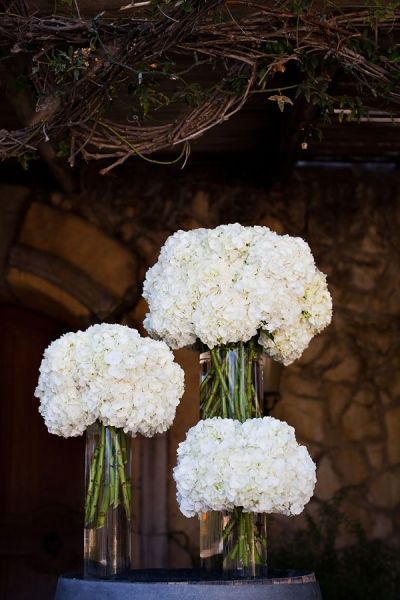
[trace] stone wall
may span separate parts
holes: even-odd
[[[315,497],[307,509],[312,515],[316,508],[339,492],[344,492],[343,509],[349,517],[360,521],[370,536],[395,541],[395,526],[399,527],[400,477],[399,274],[400,179],[398,173],[384,168],[298,168],[287,185],[266,191],[261,182],[249,184],[254,180],[220,172],[218,168],[189,167],[184,171],[138,164],[132,172],[126,169],[117,178],[97,179],[89,169],[82,173],[82,194],[68,196],[55,192],[31,191],[31,198],[70,223],[71,213],[117,244],[116,251],[127,265],[135,265],[132,286],[125,277],[118,299],[118,307],[109,317],[140,326],[146,309],[143,302],[136,304],[145,271],[156,260],[160,247],[168,235],[180,228],[185,229],[238,221],[244,224],[265,224],[278,231],[302,236],[309,242],[320,269],[327,273],[334,304],[333,324],[314,341],[298,362],[283,371],[280,400],[272,414],[286,420],[296,428],[298,439],[306,444],[318,464],[318,481]],[[170,566],[186,566],[197,557],[197,522],[182,517],[176,505],[174,483],[168,479],[167,547]],[[198,420],[197,355],[184,349],[176,354],[187,373],[187,390],[167,439],[168,471],[174,466],[176,448],[188,428]],[[107,277],[98,279],[98,265],[90,277],[109,290],[117,290],[119,274],[111,269],[114,247],[107,241]],[[275,530],[289,532],[304,524],[304,515],[291,519],[275,519]],[[22,215],[20,229],[30,242],[26,219]],[[41,227],[39,222],[31,233],[37,237]],[[97,252],[98,240],[89,252]],[[19,302],[28,301],[19,293]],[[348,543],[351,539],[344,537],[341,543]]]
[[[382,171],[359,173],[348,171],[323,172],[311,169],[298,174],[287,193],[297,192],[297,215],[293,221],[292,212],[277,202],[276,209],[290,233],[301,233],[311,245],[318,265],[327,274],[334,305],[333,323],[322,335],[315,339],[299,361],[284,371],[281,401],[274,414],[294,425],[300,439],[306,443],[318,463],[318,481],[315,497],[307,509],[312,513],[318,503],[329,500],[337,492],[344,492],[343,509],[351,519],[360,521],[370,536],[396,541],[395,531],[398,527],[400,492],[400,446],[399,309],[400,305],[398,232],[400,223],[399,181],[395,175]]]

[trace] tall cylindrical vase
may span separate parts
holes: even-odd
[[[97,422],[87,429],[86,444],[86,486],[84,548],[84,577],[103,578],[115,576],[129,570],[131,563],[131,470],[132,465],[131,444],[131,437],[118,428],[103,425]]]
[[[263,397],[263,365],[262,352],[255,339],[245,342],[216,347],[211,350],[206,349],[200,356],[201,373],[200,388],[200,413],[202,419],[217,417],[236,419],[242,421],[264,416]],[[248,577],[265,576],[267,572],[267,548],[266,515],[262,514],[244,513],[240,507],[231,512],[209,512],[201,514],[200,523],[200,555],[203,568],[235,577]]]

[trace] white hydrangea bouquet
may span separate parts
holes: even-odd
[[[209,366],[203,374],[201,389],[202,417],[223,416],[244,419],[262,415],[255,384],[251,381],[254,361],[263,353],[286,365],[300,357],[314,335],[331,323],[332,303],[324,274],[317,269],[308,244],[300,238],[277,234],[266,227],[245,227],[238,224],[230,224],[211,229],[199,229],[186,232],[180,231],[169,237],[162,249],[157,263],[147,272],[143,294],[149,305],[150,310],[143,323],[152,337],[166,341],[173,348],[179,348],[200,342],[210,349]],[[232,359],[235,373],[232,381]]]
[[[297,444],[293,427],[272,417],[264,417],[241,422],[236,420],[217,418],[203,420],[189,430],[185,441],[180,444],[178,450],[178,462],[173,474],[177,485],[177,497],[182,513],[189,517],[209,511],[225,511],[222,536],[222,543],[228,546],[224,566],[227,570],[239,562],[244,569],[253,562],[253,575],[261,574],[266,552],[266,531],[265,514],[274,513],[289,515],[299,515],[312,496],[316,480],[316,468],[306,448]]]
[[[177,451],[178,461],[173,474],[177,485],[177,497],[181,512],[188,518],[207,511],[233,510],[238,507],[245,513],[278,513],[290,516],[300,514],[312,496],[316,480],[316,468],[306,448],[297,443],[294,428],[272,416],[241,421],[219,418],[202,420],[188,431],[185,441],[180,444]]]
[[[168,238],[155,265],[147,272],[143,294],[150,308],[144,323],[151,336],[165,341],[173,348],[192,346],[201,348],[200,408],[202,420],[217,417],[234,419],[245,424],[215,420],[197,425],[181,447],[175,475],[178,486],[178,499],[184,514],[200,513],[200,550],[204,566],[213,569],[223,568],[249,574],[264,573],[255,566],[266,564],[266,528],[264,515],[270,512],[299,512],[311,495],[315,480],[315,470],[305,448],[298,447],[292,429],[285,424],[269,420],[257,420],[264,415],[262,374],[264,355],[287,365],[299,358],[314,336],[331,322],[332,302],[324,274],[317,269],[309,245],[301,238],[277,234],[264,226],[249,227],[233,224],[210,229],[179,231]]]
[[[131,517],[131,499],[129,437],[139,434],[149,437],[165,431],[172,425],[176,410],[184,389],[184,377],[182,369],[175,363],[173,354],[164,342],[141,337],[137,331],[126,326],[110,324],[101,324],[90,327],[85,331],[65,334],[46,349],[40,368],[40,375],[35,394],[40,400],[40,412],[50,433],[66,437],[77,436],[88,430],[87,441],[87,471],[85,517],[85,528],[98,530],[104,528],[108,522],[119,522],[121,509],[128,522]],[[117,566],[115,570],[110,572],[106,571],[101,575],[110,575],[122,569]],[[107,562],[105,557],[97,559],[98,563]],[[118,564],[118,555],[110,563]],[[90,542],[93,546],[93,533]]]

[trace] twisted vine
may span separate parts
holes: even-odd
[[[178,160],[188,158],[191,141],[238,113],[253,93],[263,93],[283,110],[301,98],[316,105],[320,119],[330,120],[338,109],[347,119],[367,116],[369,107],[386,105],[389,113],[397,113],[400,100],[400,11],[398,2],[375,0],[366,7],[358,9],[325,3],[291,1],[273,2],[246,0],[194,0],[140,3],[140,9],[131,3],[131,16],[112,17],[102,14],[90,19],[82,18],[80,14],[41,16],[30,14],[24,1],[15,0],[0,15],[0,67],[8,76],[8,94],[24,92],[29,95],[35,108],[25,127],[12,131],[0,129],[0,156],[24,159],[34,156],[39,145],[50,142],[72,167],[78,157],[108,162],[101,172],[105,174],[134,155],[158,163],[151,155],[168,148],[177,148]],[[352,84],[352,94],[335,93],[334,81],[341,78]],[[179,116],[162,112],[175,105]],[[129,108],[122,117],[120,104]]]

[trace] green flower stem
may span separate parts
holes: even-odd
[[[89,518],[91,503],[93,492],[95,477],[96,472],[98,463],[99,455],[99,445],[97,445],[94,451],[91,461],[89,473],[89,483],[87,492],[86,496],[85,509],[85,523],[87,523]]]
[[[252,380],[252,375],[253,363],[255,356],[254,350],[250,346],[246,368],[246,381],[247,397],[248,411],[250,415],[254,416],[258,416],[258,401]],[[254,399],[254,408],[253,405],[253,397]]]
[[[224,529],[223,534],[223,538],[226,539],[228,538],[236,524],[236,518],[232,518],[229,523],[228,523]]]
[[[101,499],[99,496],[99,508],[98,512],[97,523],[102,523],[102,525],[97,525],[97,527],[104,526],[104,523],[108,508],[111,503],[111,484],[113,473],[113,469],[112,467],[114,458],[113,445],[113,439],[112,434],[109,429],[105,428],[105,446],[104,461],[102,477]]]
[[[213,377],[214,375],[214,369],[211,369],[204,379],[201,381],[200,386],[200,387],[201,392]]]
[[[206,402],[204,406],[205,407],[201,407],[203,414],[208,414],[214,401],[216,394],[217,391],[220,384],[220,380],[219,379],[215,377],[212,383],[212,386]],[[215,372],[213,371],[212,371],[213,374]],[[211,375],[211,372],[210,373],[209,375]]]
[[[261,402],[258,396],[260,392],[256,379],[257,371],[255,365],[258,358],[259,348],[255,337],[247,342],[242,342],[214,348],[210,352],[210,358],[200,386],[200,398],[201,418],[205,419],[217,416],[236,419],[242,422],[248,419],[259,417],[263,414]],[[266,548],[267,540],[258,531],[258,527],[253,521],[253,515],[249,513],[244,513],[242,507],[236,507],[222,533],[223,545],[229,548],[229,554],[226,558],[228,570],[230,561],[233,569],[240,568],[247,569],[250,575],[255,576],[255,565],[261,565],[263,561],[262,556],[262,549]]]
[[[221,385],[222,393],[222,397],[228,400],[229,406],[233,409],[234,404],[232,399],[223,373],[218,358],[218,353],[215,348],[211,350],[211,357]],[[226,417],[227,415],[225,400],[223,400],[223,417]]]
[[[110,484],[105,482],[104,483],[102,492],[102,499],[96,522],[96,528],[100,528],[104,526],[107,513],[108,509],[110,505]]]
[[[112,505],[116,508],[118,507],[120,503],[120,499],[119,488],[120,488],[119,475],[118,469],[114,469],[114,489],[113,494]]]
[[[239,554],[239,543],[236,543],[236,544],[233,549],[230,555],[230,558],[232,561],[236,559],[238,554]]]
[[[236,508],[230,521],[226,526],[223,533],[223,537],[226,543],[230,535],[235,535],[235,543],[229,555],[230,561],[239,560],[243,567],[246,568],[252,564],[257,565],[262,564],[262,558],[258,550],[257,545],[266,547],[267,542],[265,538],[257,535],[256,528],[252,520],[252,513],[244,513],[242,508]]]
[[[221,414],[221,410],[220,403],[218,402],[216,402],[213,408],[207,413],[207,417],[204,418],[212,418],[218,416],[222,416]]]
[[[242,342],[238,344],[211,349],[210,353],[212,366],[200,385],[201,405],[201,412],[202,418],[211,418],[215,416],[229,417],[243,421],[249,418],[260,417],[262,413],[253,380],[253,370],[254,362],[257,358],[257,352],[255,340],[253,339],[246,343]]]
[[[105,454],[105,427],[101,425],[101,430],[99,446],[99,457],[96,465],[95,472],[94,485],[93,492],[90,504],[88,519],[89,524],[93,522],[95,518],[100,491],[102,477],[103,473],[103,469]]]
[[[111,434],[111,448],[110,457],[109,474],[109,478],[110,496],[109,501],[110,505],[114,505],[115,501],[115,495],[118,491],[118,488],[115,487],[115,477],[116,471],[115,466],[114,443],[113,434]]]
[[[119,429],[119,436],[124,458],[124,465],[128,464],[127,463],[127,454],[128,456],[126,437],[123,431]],[[130,476],[129,474],[126,480],[126,489],[128,497],[129,505],[129,515],[127,512],[127,518],[130,519],[131,504],[132,498],[132,491],[130,483]],[[124,475],[125,473],[125,468],[124,470]]]
[[[252,521],[252,517],[251,513],[245,513],[244,515],[245,521],[247,541],[248,551],[248,555],[250,564],[255,564],[256,560],[255,555],[256,552],[255,534]]]
[[[245,359],[248,357],[245,357],[246,352],[242,341],[239,346],[239,365],[238,369],[239,385],[239,416],[240,414],[239,420],[244,421],[248,416],[247,412],[248,402],[248,388],[246,388],[246,372]],[[248,368],[249,363],[248,361],[247,366]]]
[[[122,454],[123,460],[123,461],[124,466],[127,462],[127,453],[126,440],[125,436],[122,431],[118,431],[113,428],[114,432],[117,431],[117,436],[118,434]]]
[[[247,566],[247,557],[245,543],[246,545],[245,534],[245,522],[241,511],[238,518],[239,538],[238,542],[239,546],[239,557],[243,565],[243,566]]]
[[[120,445],[118,434],[115,438],[115,444],[117,460],[117,468],[120,481],[120,487],[121,487],[123,503],[127,519],[130,520],[131,516],[130,501],[130,495],[128,489],[129,485],[126,479],[123,458],[123,454]]]
[[[89,473],[89,480],[85,505],[85,526],[99,528],[104,527],[109,508],[116,508],[123,502],[125,514],[129,520],[131,516],[131,493],[130,478],[126,474],[126,465],[128,461],[128,451],[125,433],[113,427],[100,426],[100,436],[91,458]]]

